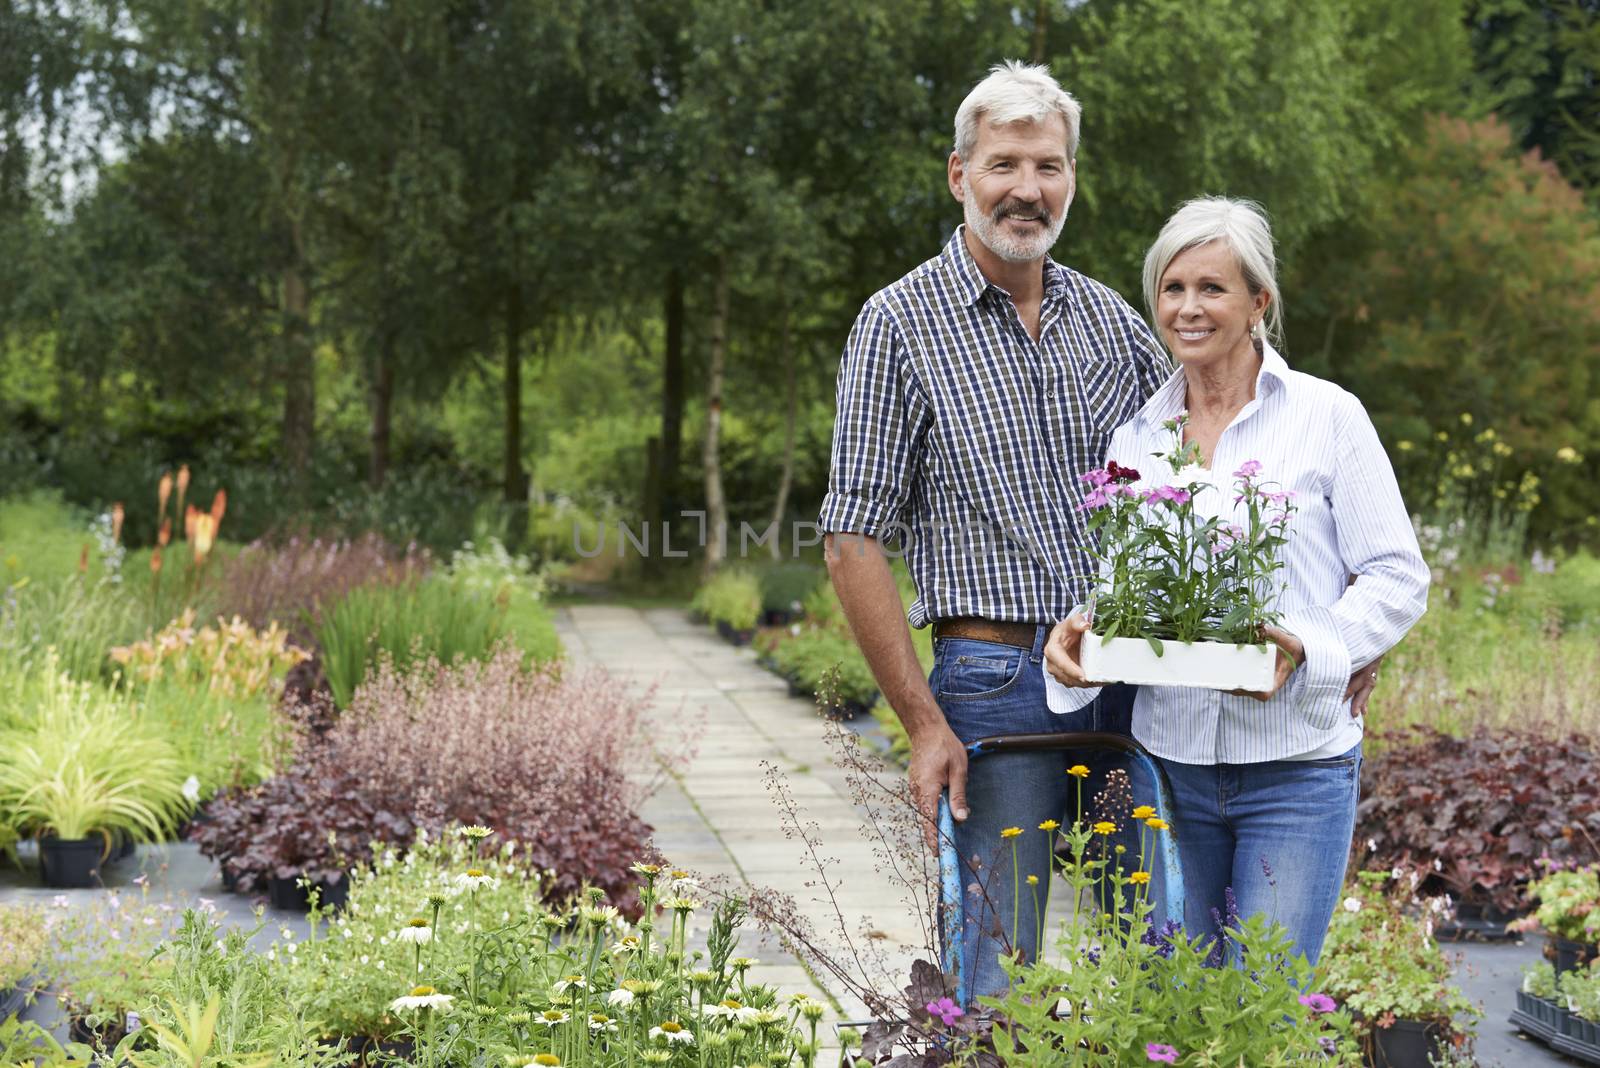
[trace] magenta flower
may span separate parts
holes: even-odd
[[[1092,510],[1104,507],[1109,503],[1108,490],[1102,487],[1093,489],[1086,494],[1083,501],[1077,508],[1081,511]]]
[[[925,1009],[932,1015],[938,1017],[945,1026],[950,1026],[960,1017],[964,1015],[963,1009],[948,997],[943,997],[935,1001],[931,1001],[925,1005]]]
[[[1191,496],[1188,490],[1170,486],[1161,486],[1149,490],[1145,498],[1147,502],[1154,503],[1158,501],[1169,501],[1180,505],[1188,502]]]
[[[1080,476],[1082,480],[1097,488],[1102,487],[1112,480],[1112,475],[1108,470],[1098,469],[1094,469]]]
[[[1314,1014],[1321,1014],[1333,1012],[1337,1007],[1335,1002],[1331,997],[1321,994],[1309,994],[1298,997],[1299,1003],[1307,1007]]]
[[[1147,1043],[1145,1050],[1147,1061],[1173,1064],[1177,1063],[1178,1052],[1173,1046],[1157,1043]]]
[[[1234,477],[1243,478],[1250,478],[1261,472],[1262,466],[1259,461],[1252,459],[1245,462],[1234,473]]]

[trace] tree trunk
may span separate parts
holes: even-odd
[[[786,306],[782,316],[779,355],[784,371],[786,404],[784,448],[780,478],[770,526],[777,528],[777,534],[769,544],[773,560],[781,559],[782,526],[792,482],[797,432],[797,378],[793,360],[789,312]]]
[[[667,274],[664,312],[665,328],[660,442],[658,472],[659,519],[670,520],[680,506],[677,489],[685,398],[684,324],[684,287],[682,273],[673,267]]]
[[[707,542],[704,569],[708,575],[720,568],[725,558],[725,536],[727,528],[727,512],[720,468],[719,445],[729,312],[729,271],[727,258],[724,254],[717,261],[713,317],[711,321],[707,403],[707,422],[703,456],[705,482]]]
[[[520,285],[515,280],[507,287],[506,300],[504,391],[504,500],[518,504],[527,498],[527,484],[522,465],[522,433],[521,416],[522,396],[520,343],[523,330],[523,306]]]
[[[1046,44],[1046,38],[1049,22],[1049,0],[1038,0],[1035,13],[1030,61],[1035,64],[1044,63]]]
[[[309,287],[305,272],[301,223],[292,218],[289,225],[293,257],[281,276],[281,295],[284,392],[284,415],[282,427],[282,449],[285,466],[296,482],[303,485],[314,447],[315,391],[315,362],[309,322]]]
[[[394,353],[397,331],[391,330],[386,331],[380,346],[370,388],[371,421],[369,443],[369,485],[374,489],[380,489],[385,481],[390,462],[392,403],[394,387]]]

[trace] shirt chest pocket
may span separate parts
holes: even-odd
[[[1111,359],[1092,359],[1074,362],[1072,370],[1078,403],[1086,422],[1096,430],[1101,437],[1099,450],[1102,454],[1111,432],[1131,418],[1136,407],[1131,372],[1123,361]]]

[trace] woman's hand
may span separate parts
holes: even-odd
[[[1057,623],[1053,629],[1045,645],[1044,654],[1046,667],[1052,677],[1065,686],[1076,688],[1093,688],[1102,684],[1089,681],[1081,668],[1080,661],[1082,638],[1091,625],[1089,619],[1081,614],[1074,614],[1067,619]]]
[[[1262,635],[1277,646],[1277,654],[1274,679],[1271,689],[1264,691],[1249,691],[1237,690],[1228,692],[1240,696],[1247,696],[1263,702],[1270,700],[1287,682],[1292,674],[1304,660],[1304,646],[1300,639],[1276,627],[1268,626],[1262,628]]]

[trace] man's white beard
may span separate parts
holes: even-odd
[[[1015,263],[1026,263],[1036,261],[1048,253],[1060,236],[1067,214],[1065,210],[1050,220],[1042,233],[1032,238],[1016,238],[1003,231],[998,220],[979,211],[968,175],[962,177],[964,219],[967,226],[975,233],[982,244],[1002,260]]]

